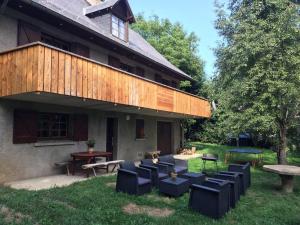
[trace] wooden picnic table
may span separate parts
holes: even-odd
[[[90,152],[84,151],[86,152],[76,152],[71,154],[72,159],[73,157],[72,164],[72,172],[73,176],[75,174],[76,162],[80,161],[84,161],[84,164],[88,164],[95,163],[97,157],[102,157],[106,158],[107,162],[109,159],[110,161],[112,157],[112,153],[111,152],[97,151]],[[87,169],[87,176],[89,176],[89,172]]]
[[[294,176],[300,176],[300,167],[288,165],[264,165],[263,168],[265,171],[277,174],[281,177],[281,183],[283,191],[289,193],[293,192],[293,186],[294,188],[293,182]]]

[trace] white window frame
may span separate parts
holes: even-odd
[[[126,26],[127,28],[126,22],[116,16],[112,14],[111,19],[111,31],[112,35],[124,41],[128,40],[127,39],[126,35],[127,37]]]

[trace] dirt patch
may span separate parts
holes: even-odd
[[[164,197],[153,195],[149,194],[151,195],[147,195],[147,199],[148,198],[154,201],[159,202],[163,202],[169,204],[174,203],[175,201],[175,199],[174,198]]]
[[[4,221],[7,223],[13,223],[19,224],[25,219],[30,219],[32,218],[28,216],[18,212],[16,212],[13,210],[5,206],[0,206],[0,214],[4,217]]]
[[[123,208],[123,212],[124,212],[131,215],[136,215],[143,214],[147,215],[151,217],[159,218],[163,218],[171,216],[173,213],[174,215],[174,210],[173,210],[166,208],[157,208],[146,206],[138,205],[131,203],[129,204],[124,206]]]
[[[115,188],[116,186],[116,182],[109,182],[111,183],[106,183],[106,186],[111,188]]]

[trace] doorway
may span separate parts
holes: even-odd
[[[117,159],[118,141],[118,119],[116,118],[107,118],[106,136],[106,150],[107,152],[111,152],[113,156],[112,155],[112,159]]]
[[[157,124],[157,148],[160,152],[161,150],[161,155],[173,154],[172,153],[172,123],[168,122],[164,122],[158,121]]]

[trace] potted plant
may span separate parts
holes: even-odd
[[[88,148],[88,152],[91,153],[94,151],[95,141],[96,140],[88,140],[86,143]]]
[[[173,169],[170,174],[171,179],[174,181],[176,180],[178,175],[177,174]]]

